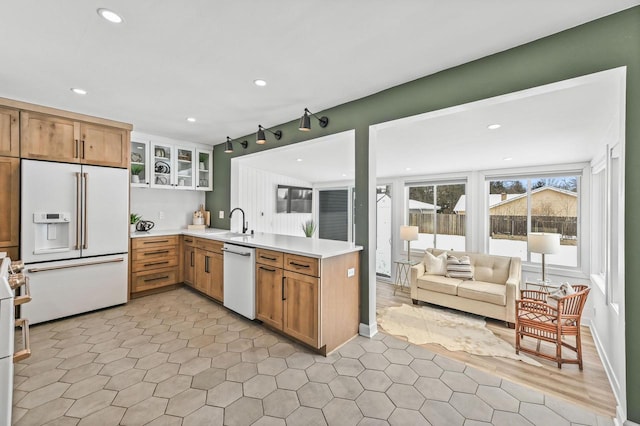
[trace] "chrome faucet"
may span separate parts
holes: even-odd
[[[248,228],[248,222],[245,222],[245,213],[241,208],[237,207],[237,208],[232,209],[229,214],[229,219],[231,219],[234,211],[239,210],[242,214],[242,232],[243,234],[247,232]]]

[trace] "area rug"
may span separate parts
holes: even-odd
[[[419,306],[403,304],[399,307],[391,307],[383,309],[379,316],[379,325],[387,332],[393,335],[406,337],[408,341],[415,344],[436,343],[451,351],[463,351],[474,355],[501,357],[522,361],[535,366],[542,366],[538,362],[526,356],[516,354],[513,346],[496,336],[487,328],[483,317],[456,311],[425,306]]]

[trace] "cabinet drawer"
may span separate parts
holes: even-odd
[[[150,247],[142,249],[136,249],[132,251],[132,262],[140,261],[144,262],[148,261],[165,260],[178,257],[178,246],[166,246],[164,247]]]
[[[139,249],[151,247],[156,247],[176,245],[179,243],[179,236],[175,235],[168,236],[147,237],[135,238],[132,239],[132,249]]]
[[[317,277],[319,270],[319,263],[318,259],[309,257],[296,255],[285,253],[284,256],[284,269],[295,272]]]
[[[189,247],[194,247],[196,238],[195,238],[191,236],[183,236],[183,242],[184,246]]]
[[[196,247],[201,249],[219,254],[222,254],[223,243],[219,241],[200,238],[196,238],[195,243]]]
[[[171,257],[161,257],[152,259],[134,260],[132,263],[132,272],[138,272],[150,270],[154,270],[159,268],[176,267],[178,266],[178,257],[179,256],[175,255]]]
[[[268,265],[276,267],[281,268],[283,267],[284,259],[284,253],[280,252],[262,249],[256,249],[256,263]]]
[[[174,267],[172,268],[167,268],[159,270],[155,270],[151,273],[147,272],[132,273],[132,292],[138,292],[175,284],[178,282],[178,269]]]

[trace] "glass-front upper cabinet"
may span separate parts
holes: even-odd
[[[195,185],[194,162],[195,150],[191,148],[176,147],[176,159],[175,168],[177,175],[174,183],[178,189],[194,189]]]
[[[212,156],[212,151],[197,149],[198,163],[197,177],[198,177],[196,188],[197,190],[208,191],[213,190]]]
[[[130,182],[132,187],[149,187],[150,169],[148,166],[148,158],[149,142],[145,141],[131,140],[130,165]]]
[[[173,176],[172,178],[173,166],[172,162],[173,158],[173,147],[167,144],[161,144],[152,142],[150,155],[152,159],[151,187],[158,188],[173,188]]]

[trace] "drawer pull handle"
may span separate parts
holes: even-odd
[[[13,358],[13,362],[15,363],[30,357],[31,355],[30,344],[29,329],[29,325],[28,320],[24,319],[17,319],[15,322],[15,326],[22,328],[22,337],[23,341],[24,349],[14,353]]]
[[[32,299],[30,293],[30,287],[28,277],[25,281],[24,286],[25,290],[25,294],[18,296],[17,295],[14,299],[14,306],[18,306],[31,301]]]
[[[143,280],[145,281],[143,282],[148,282],[160,280],[167,279],[170,277],[167,275],[165,275],[165,276],[153,278]]]
[[[260,269],[270,272],[276,272],[276,269],[267,268],[263,266],[259,266]]]
[[[144,256],[151,255],[155,255],[169,253],[169,250],[163,250],[159,251],[149,252],[143,253]]]
[[[265,256],[264,255],[260,255],[260,258],[272,261],[276,261],[277,259],[278,258]]]
[[[144,241],[143,244],[152,244],[167,243],[170,241],[168,240],[158,240],[156,241]]]
[[[145,267],[157,265],[160,265],[169,263],[169,261],[163,261],[161,262],[156,262],[148,263],[144,264]]]
[[[290,260],[289,264],[295,267],[304,268],[310,268],[310,265],[308,264],[301,264],[291,261]]]

